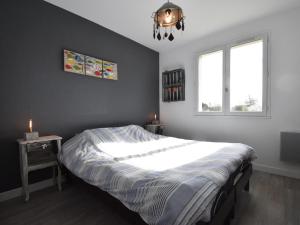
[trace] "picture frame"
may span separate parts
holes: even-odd
[[[69,50],[64,50],[64,71],[74,73],[85,75],[85,56],[79,53],[74,52]]]
[[[64,49],[63,51],[64,55],[64,71],[92,77],[101,78],[111,80],[118,80],[118,70],[117,63],[105,60],[90,56],[85,55],[69,50]]]

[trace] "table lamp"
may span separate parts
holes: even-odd
[[[33,133],[33,123],[31,118],[29,121],[29,132],[25,132],[24,136],[25,140],[37,140],[39,137],[39,133],[35,131]]]

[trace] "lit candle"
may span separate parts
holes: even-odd
[[[157,117],[155,112],[154,119],[155,121]]]
[[[29,131],[32,132],[32,119],[30,119],[29,122]]]

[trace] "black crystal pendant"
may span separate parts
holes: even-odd
[[[183,19],[182,22],[182,31],[184,31],[185,27]]]
[[[154,40],[156,35],[155,34],[155,29],[153,32],[153,36]]]
[[[174,37],[172,33],[170,33],[169,38],[168,36],[169,41],[173,41],[174,39]]]
[[[157,36],[157,39],[160,40],[161,40],[161,38],[160,31]]]
[[[165,31],[164,37],[167,38],[168,37],[168,33],[166,32]]]
[[[182,29],[181,28],[181,25],[179,19],[176,24],[177,31],[178,30]]]

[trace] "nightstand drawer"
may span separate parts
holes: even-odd
[[[53,161],[56,161],[57,159],[56,155],[50,150],[44,150],[42,151],[36,151],[28,152],[28,165],[33,165],[45,163]]]
[[[27,144],[27,152],[42,151],[46,151],[55,149],[54,148],[54,147],[51,141],[49,141],[45,142],[33,143]]]

